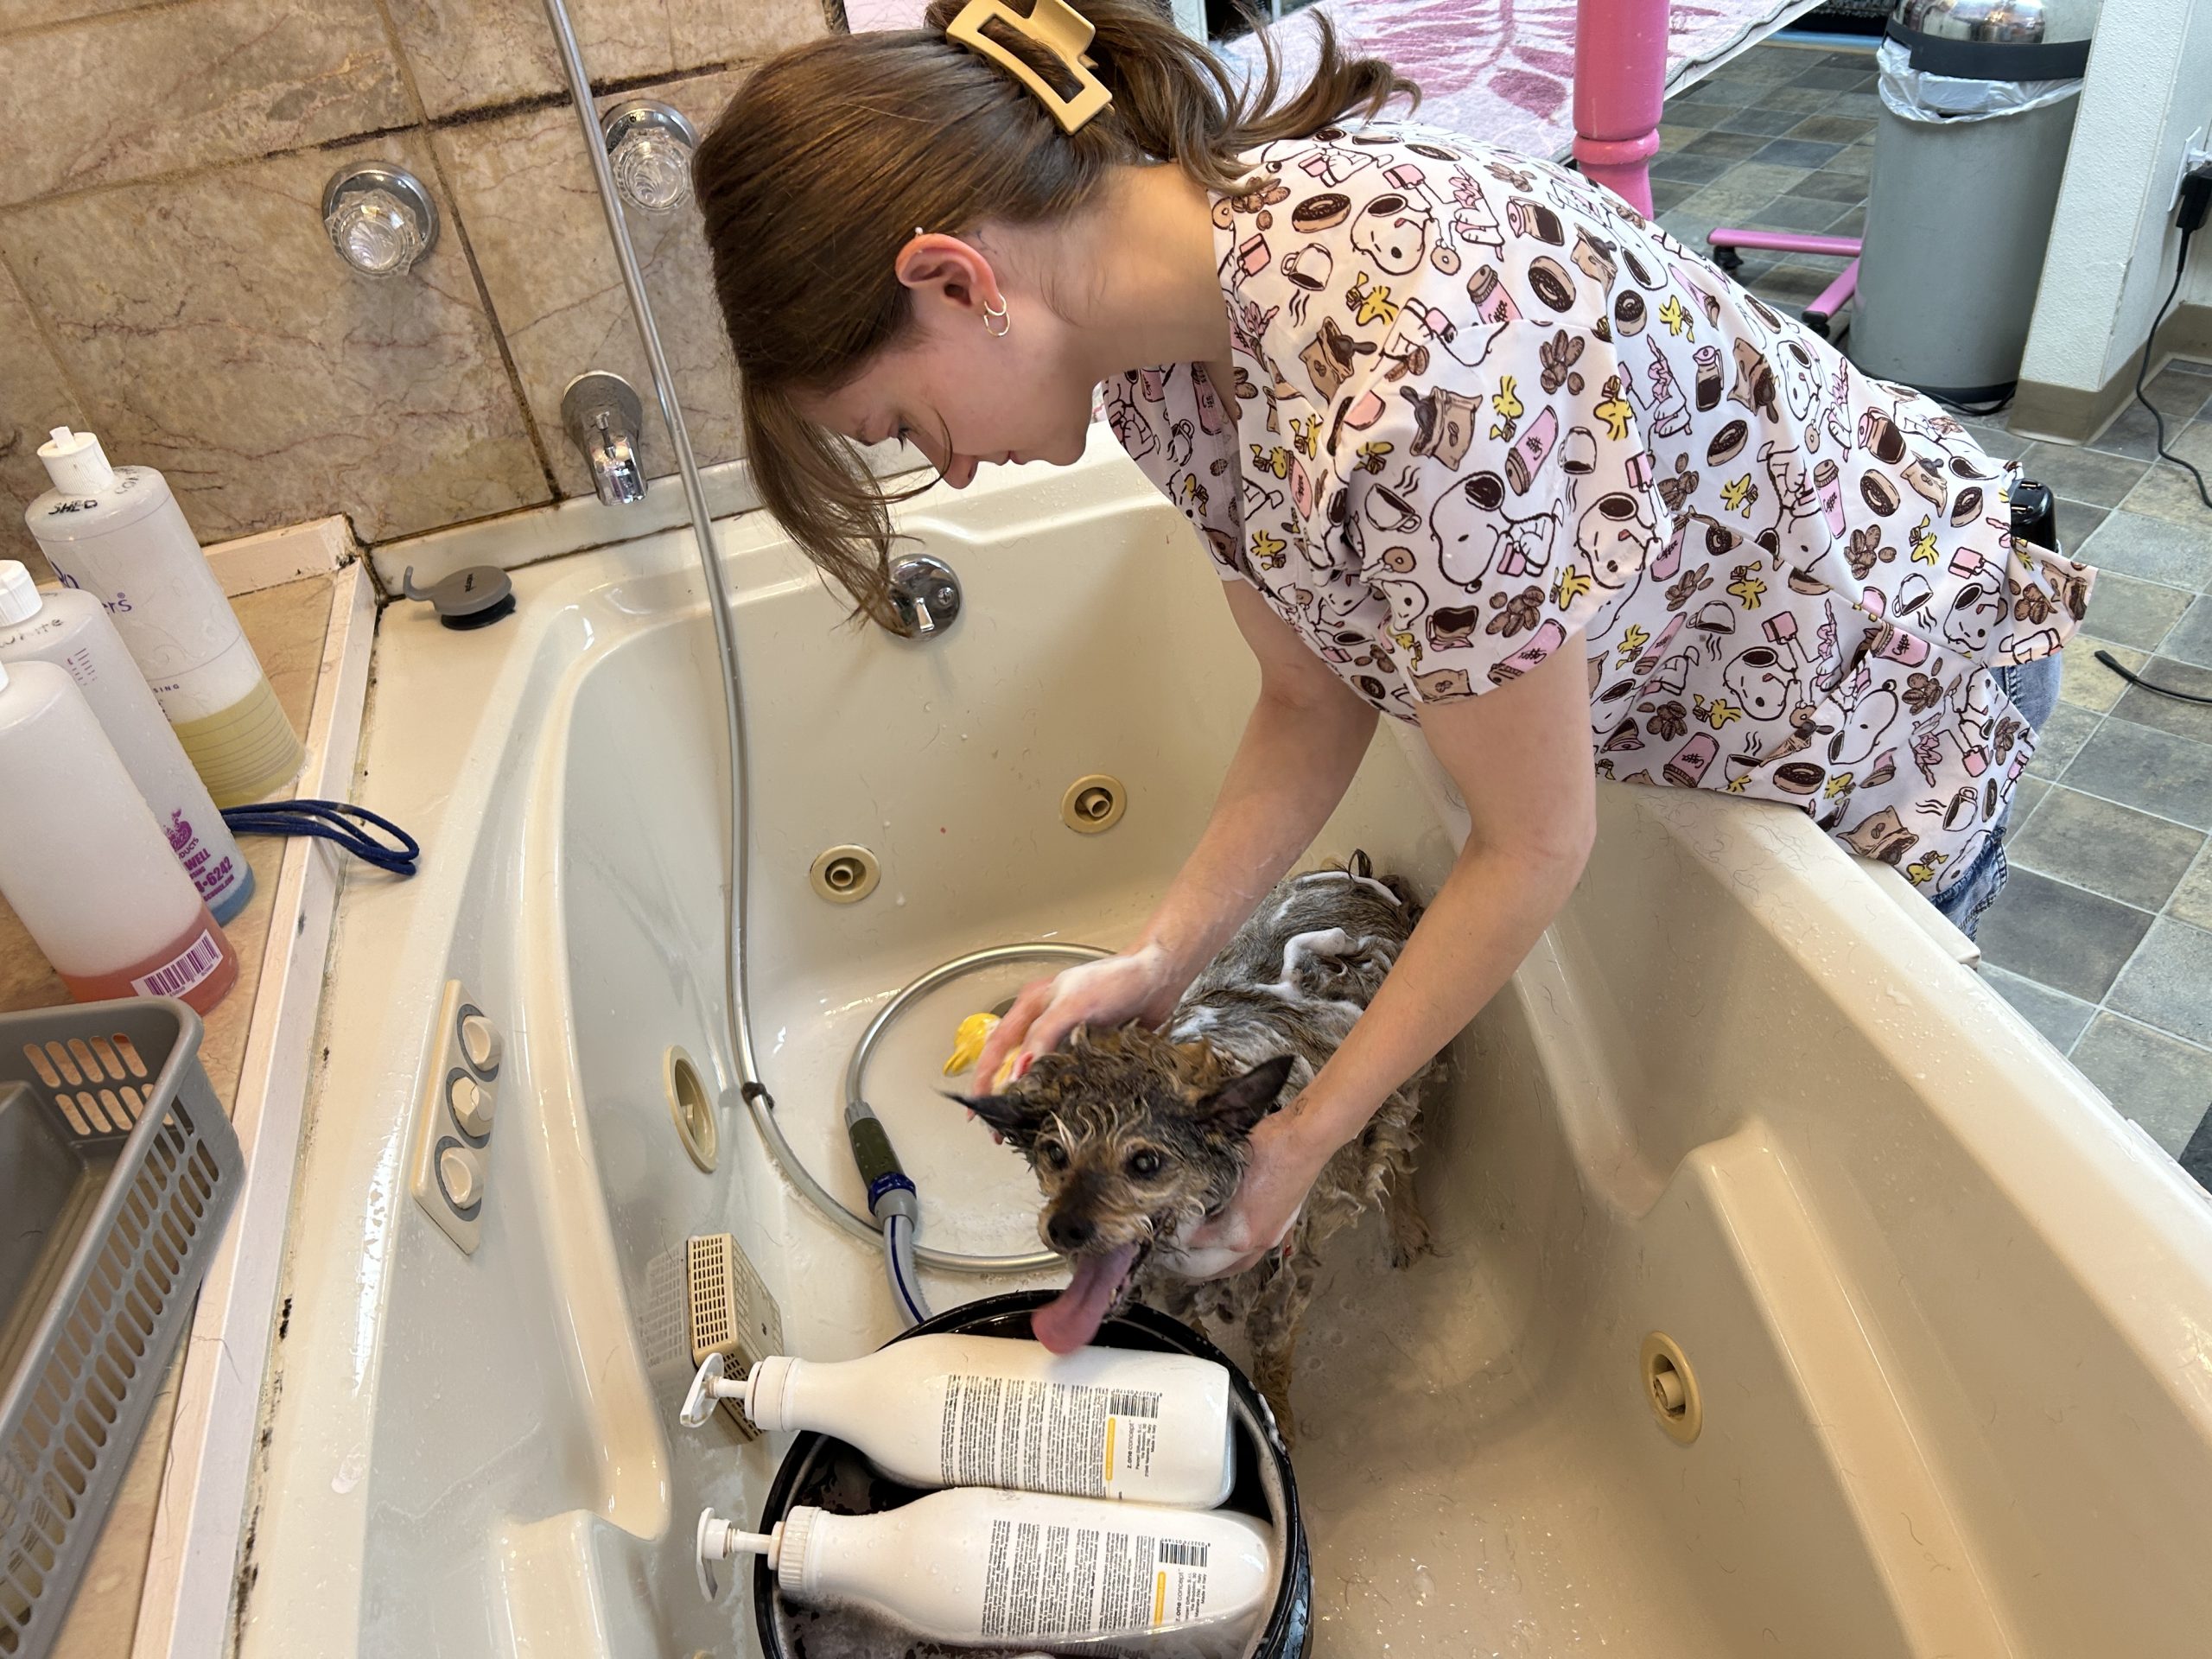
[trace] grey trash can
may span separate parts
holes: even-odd
[[[1880,99],[1870,194],[1848,355],[1874,377],[1917,387],[1958,404],[1979,404],[2009,397],[2018,375],[2098,9],[2095,0],[1900,0],[1878,53]]]

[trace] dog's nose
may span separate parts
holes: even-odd
[[[1074,1252],[1088,1243],[1095,1235],[1096,1226],[1089,1220],[1065,1215],[1056,1215],[1047,1223],[1047,1236],[1055,1249],[1065,1253]]]

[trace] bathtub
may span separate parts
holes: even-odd
[[[1337,1240],[1300,1352],[1298,1473],[1313,1548],[1318,1655],[2145,1656],[2202,1653],[2212,1612],[2212,1205],[1878,880],[1786,808],[1601,784],[1596,854],[1559,922],[1456,1046],[1451,1085],[1430,1105],[1419,1187],[1437,1253],[1393,1272],[1372,1230]],[[411,882],[357,873],[345,895],[237,1595],[242,1655],[683,1656],[755,1652],[741,1590],[709,1606],[693,1587],[692,1530],[702,1506],[753,1520],[781,1446],[675,1424],[690,1367],[675,1304],[687,1238],[728,1232],[762,1279],[791,1351],[827,1358],[865,1352],[895,1330],[878,1257],[798,1201],[734,1097],[721,1015],[723,749],[711,633],[687,535],[677,531],[519,569],[516,619],[460,634],[404,606],[384,615],[360,798],[420,835],[429,856]],[[861,1202],[838,1125],[844,1063],[874,1013],[923,970],[985,944],[1126,941],[1200,829],[1255,679],[1184,523],[1114,454],[1066,471],[1024,468],[913,503],[904,524],[963,582],[966,613],[933,641],[855,631],[760,514],[722,524],[751,713],[753,1026],[784,1133],[834,1193]],[[983,1251],[1033,1249],[1034,1191],[1021,1166],[936,1092],[950,1021],[1018,981],[939,992],[876,1051],[868,1089],[924,1191],[923,1243]],[[478,1248],[464,1255],[409,1192],[410,1151],[445,982],[459,979],[506,1039]],[[1353,849],[1433,888],[1465,823],[1447,780],[1388,722],[1316,855]],[[687,1053],[718,1096],[713,1170],[685,1149],[662,1084],[670,1050]],[[861,903],[828,903],[808,880],[818,853],[865,846],[881,879]],[[1071,833],[1061,797],[1090,773],[1119,780],[1127,815],[1106,834]],[[925,1274],[937,1307],[1038,1281]]]

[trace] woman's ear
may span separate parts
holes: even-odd
[[[955,236],[931,233],[912,238],[901,250],[893,266],[898,280],[913,292],[918,305],[931,297],[973,314],[980,325],[988,304],[1003,308],[1004,300],[988,259],[968,243]]]

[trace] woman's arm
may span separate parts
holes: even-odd
[[[1007,1053],[1049,1053],[1079,1024],[1164,1020],[1176,1000],[1307,846],[1341,799],[1365,753],[1378,715],[1318,658],[1250,586],[1236,582],[1224,585],[1232,614],[1261,667],[1261,690],[1206,828],[1130,950],[1028,987],[993,1034],[976,1065],[978,1078],[993,1078]]]
[[[1306,1091],[1254,1132],[1254,1159],[1233,1204],[1191,1242],[1241,1252],[1224,1272],[1240,1271],[1281,1240],[1313,1179],[1336,1150],[1356,1136],[1389,1093],[1449,1042],[1503,985],[1563,905],[1582,873],[1595,831],[1595,796],[1582,635],[1575,633],[1521,678],[1479,696],[1424,706],[1423,735],[1467,801],[1471,830],[1451,873],[1363,1016]]]

